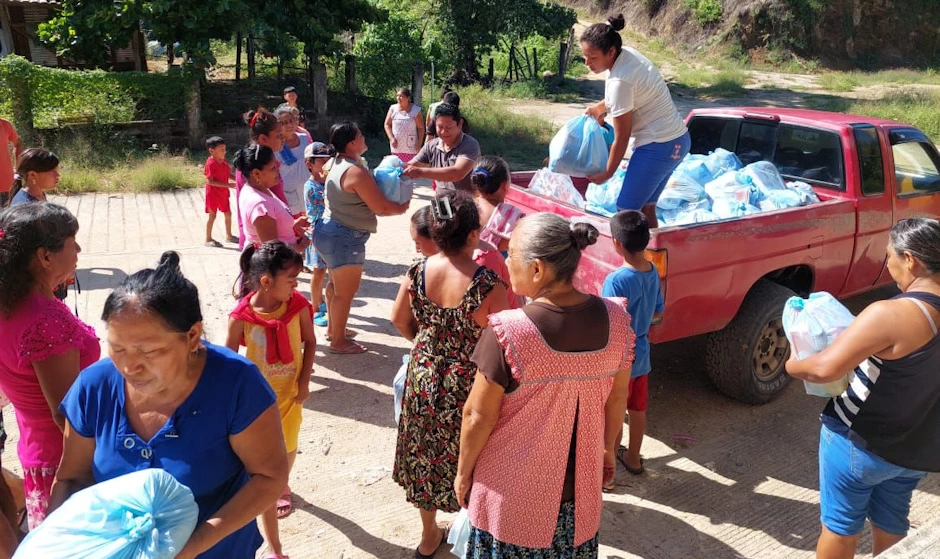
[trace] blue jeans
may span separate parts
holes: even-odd
[[[647,205],[656,203],[672,174],[690,150],[691,144],[690,134],[687,133],[669,142],[646,144],[636,149],[629,162],[617,204],[618,210],[640,210]]]
[[[363,266],[365,261],[365,245],[370,236],[370,233],[347,227],[334,220],[320,222],[315,230],[313,242],[316,251],[325,263],[328,269],[335,270],[347,266]]]
[[[908,469],[892,464],[872,453],[857,446],[846,436],[831,430],[824,424],[821,429],[819,448],[819,460],[821,519],[823,525],[830,531],[841,536],[853,536],[861,532],[866,517],[880,530],[893,535],[905,535],[909,528],[908,518],[913,490],[928,473]]]

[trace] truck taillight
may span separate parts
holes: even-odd
[[[666,249],[647,249],[645,253],[648,259],[656,266],[660,279],[665,279],[667,274],[667,267],[668,261]]]

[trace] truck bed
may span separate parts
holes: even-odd
[[[760,213],[734,219],[653,229],[650,250],[666,250],[667,267],[659,273],[669,279],[663,282],[666,305],[662,322],[650,330],[650,342],[659,343],[720,330],[727,324],[729,312],[721,312],[721,305],[740,305],[749,286],[768,273],[799,261],[815,274],[814,289],[839,293],[845,278],[845,263],[851,261],[855,243],[856,215],[852,199],[833,197],[832,193],[819,189],[817,193],[821,200],[819,204]],[[507,200],[527,213],[552,212],[577,222],[589,222],[602,233],[597,243],[586,250],[575,278],[575,286],[586,292],[599,294],[605,277],[615,269],[620,259],[615,252],[610,237],[609,219],[528,191],[527,186],[533,172],[519,172],[512,175],[513,186]],[[574,179],[579,190],[587,187],[584,179]]]

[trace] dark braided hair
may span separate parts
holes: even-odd
[[[278,273],[295,268],[303,267],[303,259],[298,252],[281,241],[269,241],[261,244],[250,244],[244,250],[240,258],[241,279],[241,289],[236,295],[236,299],[240,299],[259,289],[261,277],[266,274],[274,278]]]

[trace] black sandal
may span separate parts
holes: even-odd
[[[433,559],[439,549],[443,546],[447,539],[449,532],[450,526],[441,527],[442,536],[440,542],[433,552],[429,555],[425,555],[420,552],[418,548],[415,548],[414,559]]]
[[[641,464],[639,468],[634,468],[627,464],[626,457],[626,453],[628,452],[628,448],[621,445],[618,449],[616,455],[618,460],[625,468],[630,474],[637,475],[642,475],[645,471],[643,458],[640,459]]]

